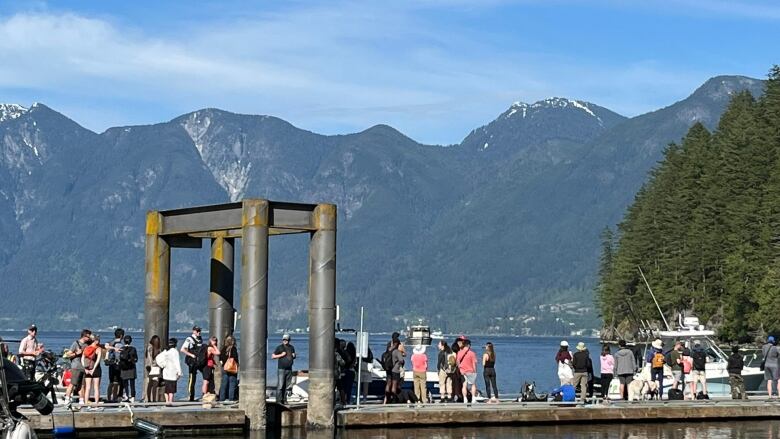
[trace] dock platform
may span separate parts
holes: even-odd
[[[336,413],[336,425],[343,429],[393,427],[423,427],[469,425],[534,425],[576,423],[590,424],[596,423],[662,422],[718,420],[722,421],[735,420],[780,418],[780,401],[755,399],[742,401],[724,400],[615,402],[583,405],[577,404],[535,402],[523,403],[509,402],[498,404],[475,404],[468,406],[456,403],[446,404],[428,404],[421,406],[394,405],[390,406],[372,405],[341,410]]]

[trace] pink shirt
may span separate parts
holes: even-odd
[[[428,367],[428,360],[427,355],[423,354],[412,354],[411,360],[414,372],[426,372]]]
[[[476,373],[477,359],[475,353],[469,348],[468,350],[462,349],[458,352],[457,357],[459,365],[459,369],[462,374],[472,373]]]
[[[600,355],[601,374],[613,374],[614,368],[614,357],[610,354],[605,355]]]

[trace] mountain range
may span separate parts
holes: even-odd
[[[459,145],[421,145],[389,126],[377,125],[359,133],[327,136],[304,130],[276,117],[236,114],[216,109],[202,109],[156,125],[117,127],[96,134],[45,105],[0,104],[0,279],[3,285],[0,328],[21,328],[33,322],[43,328],[72,329],[83,327],[142,327],[144,279],[144,225],[146,211],[227,202],[252,196],[285,201],[337,203],[339,209],[337,298],[341,307],[342,327],[355,325],[360,305],[366,307],[367,327],[373,330],[394,330],[421,319],[446,332],[467,331],[526,334],[570,334],[600,326],[592,301],[601,230],[617,223],[669,142],[678,141],[695,121],[713,129],[734,92],[762,93],[763,81],[739,76],[718,76],[707,81],[683,101],[631,119],[589,102],[554,97],[531,104],[516,102],[489,124],[472,130]],[[307,237],[298,235],[271,238],[269,284],[271,329],[306,328]],[[172,263],[172,328],[186,328],[194,322],[207,323],[208,245],[200,250],[176,250]]]

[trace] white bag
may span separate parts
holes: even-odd
[[[160,368],[165,368],[167,363],[167,358],[166,351],[163,351],[155,357],[155,361]]]
[[[572,368],[568,364],[559,362],[558,367],[558,376],[561,381],[571,381],[574,377]]]

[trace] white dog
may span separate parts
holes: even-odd
[[[628,386],[628,401],[654,399],[660,399],[660,395],[658,387],[658,382],[646,380],[639,378],[631,382]]]

